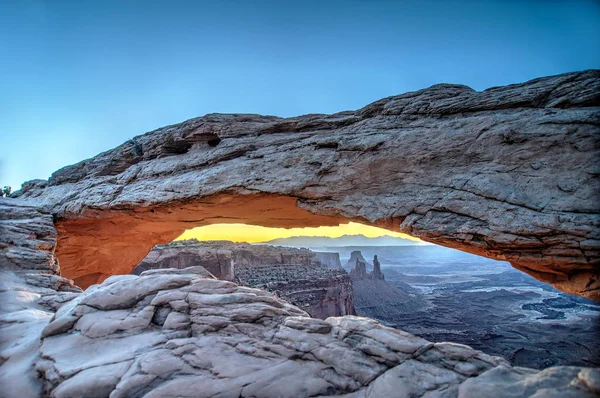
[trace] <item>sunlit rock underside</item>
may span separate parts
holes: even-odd
[[[529,82],[477,92],[465,86],[445,84],[380,100],[358,110],[328,115],[307,115],[290,118],[236,114],[211,114],[137,136],[117,148],[55,172],[48,181],[37,180],[26,184],[16,196],[38,203],[55,216],[59,236],[57,252],[64,274],[84,287],[113,275],[130,272],[155,244],[169,242],[190,227],[220,222],[246,223],[277,227],[319,226],[356,221],[404,232],[431,242],[510,262],[513,266],[562,290],[599,300],[600,217],[599,184],[600,72],[592,70],[538,79]]]
[[[558,366],[541,371],[510,366],[503,358],[490,356],[466,346],[449,343],[432,343],[407,333],[386,327],[371,319],[349,316],[321,320],[308,317],[305,312],[265,291],[239,286],[232,282],[217,280],[203,268],[147,270],[141,275],[115,275],[83,292],[68,280],[55,274],[54,260],[50,255],[43,270],[39,260],[35,269],[24,264],[22,268],[9,267],[6,261],[0,262],[0,382],[3,397],[25,397],[301,397],[342,395],[359,398],[436,396],[465,398],[490,396],[523,397],[594,397],[600,393],[600,369]],[[5,214],[1,224],[4,229],[38,228],[36,223],[47,215],[43,210],[24,205],[20,200],[0,198],[0,206],[9,205],[15,210]],[[13,234],[12,239],[5,241],[0,257],[30,254],[40,236],[33,234]],[[41,256],[52,252],[47,245],[36,245]],[[51,226],[44,233],[53,232]]]

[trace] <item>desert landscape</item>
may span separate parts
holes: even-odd
[[[600,3],[589,1],[390,2],[386,1],[274,2],[143,1],[85,2],[35,0],[0,3],[0,83],[0,398],[136,398],[188,397],[209,398],[391,397],[406,398],[589,398],[600,396],[600,41]]]
[[[291,237],[254,245],[221,241],[206,242],[190,241],[177,241],[168,245],[156,246],[132,273],[137,274],[150,269],[169,268],[183,269],[195,265],[202,265],[218,278],[270,291],[308,312],[312,317],[324,319],[330,316],[357,315],[373,318],[385,325],[408,332],[431,341],[450,341],[468,345],[489,354],[505,357],[512,365],[541,369],[557,365],[580,366],[600,366],[600,359],[597,338],[600,334],[600,303],[561,292],[514,269],[509,264],[434,245],[416,244],[412,241],[392,237],[370,238],[346,235],[339,238],[311,237]],[[373,270],[373,257],[377,255],[384,277],[368,277]],[[366,266],[362,275],[355,275],[357,259]]]

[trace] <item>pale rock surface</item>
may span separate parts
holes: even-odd
[[[223,222],[244,223],[277,227],[306,227],[357,221],[411,234],[427,241],[510,262],[515,267],[562,290],[598,300],[600,296],[600,200],[600,171],[597,160],[600,156],[600,71],[592,70],[536,79],[525,83],[492,88],[479,92],[462,85],[444,84],[379,100],[361,109],[329,115],[315,114],[289,118],[236,114],[211,114],[134,137],[119,147],[55,172],[48,181],[31,181],[13,195],[41,205],[57,219],[59,257],[65,275],[84,287],[115,274],[129,273],[155,244],[167,243],[192,226]],[[93,244],[101,239],[103,251]]]
[[[465,346],[449,343],[432,343],[404,332],[382,326],[374,320],[352,316],[334,317],[323,320],[309,318],[305,312],[267,292],[216,279],[203,268],[147,270],[140,275],[115,275],[81,293],[71,282],[52,273],[52,257],[48,255],[46,274],[31,274],[26,264],[24,270],[0,269],[0,394],[4,397],[207,397],[291,397],[344,395],[357,397],[414,396],[475,397],[493,391],[495,396],[523,397],[556,394],[581,397],[594,396],[600,392],[600,373],[598,369],[555,367],[542,372],[521,368],[511,368],[505,359],[490,356]],[[14,252],[38,239],[34,233],[10,243]],[[36,222],[39,215],[34,211],[29,222],[22,219],[25,224]]]
[[[40,338],[42,331],[54,314],[56,309],[78,296],[82,289],[73,286],[72,282],[55,275],[23,273],[17,274],[0,268],[0,384],[1,388],[0,397],[30,397],[41,396],[41,386],[33,365],[39,358]]]
[[[102,397],[298,397],[345,395],[355,397],[480,397],[485,396],[530,397],[537,396],[592,397],[599,393],[600,370],[570,367],[556,367],[541,372],[523,368],[512,368],[505,359],[490,356],[466,346],[449,343],[432,343],[410,334],[383,326],[371,319],[352,316],[334,317],[322,320],[307,317],[306,313],[267,292],[215,279],[199,267],[183,270],[157,270],[147,273],[109,278],[102,285],[95,285],[60,308],[41,333],[40,359],[34,364],[43,384],[43,394],[54,397],[94,396]]]
[[[21,200],[0,197],[0,269],[11,270],[27,270],[58,274],[60,269],[54,252],[57,234],[54,224],[52,215]]]

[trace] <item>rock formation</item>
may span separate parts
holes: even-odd
[[[203,268],[147,270],[140,275],[115,275],[81,293],[70,281],[55,274],[51,245],[52,229],[50,225],[46,237],[50,245],[35,245],[41,238],[35,234],[14,234],[14,240],[5,242],[0,280],[0,384],[5,397],[148,397],[296,397],[344,395],[348,397],[418,396],[477,397],[496,395],[500,392],[512,397],[528,397],[541,395],[591,397],[600,393],[600,370],[580,367],[556,367],[542,371],[512,367],[502,358],[490,356],[466,346],[450,343],[433,343],[404,332],[385,327],[370,319],[352,316],[334,317],[323,320],[309,318],[305,312],[265,291],[239,286],[232,282],[217,280]],[[36,230],[39,219],[47,219],[45,211],[0,198],[0,204],[15,209],[5,215],[3,226],[17,224],[22,228]],[[10,258],[48,258],[45,270],[22,263],[22,268],[7,270]]]
[[[373,270],[371,275],[373,279],[384,280],[385,280],[384,274],[382,273],[381,268],[380,262],[378,260],[377,255],[375,255],[373,261]]]
[[[308,115],[290,118],[236,114],[211,114],[137,136],[114,149],[55,172],[48,181],[37,180],[26,183],[14,196],[38,204],[55,217],[58,235],[57,254],[65,275],[86,286],[116,274],[129,273],[156,244],[169,242],[190,227],[218,222],[234,222],[276,227],[306,227],[355,221],[404,232],[438,244],[510,262],[513,266],[563,290],[599,300],[600,296],[600,210],[599,191],[600,71],[592,70],[537,79],[521,84],[492,88],[479,92],[462,85],[440,84],[426,89],[379,100],[358,110],[328,115]]]
[[[133,269],[132,274],[138,275],[147,270],[166,268],[173,268],[182,269],[194,266],[202,266],[213,275],[219,279],[229,281],[234,281],[235,277],[234,255],[230,248],[231,245],[224,244],[220,245],[216,244],[203,244],[196,240],[189,241],[176,241],[166,245],[158,245],[154,247],[142,261]]]
[[[330,269],[342,269],[341,261],[340,260],[339,253],[329,252],[315,252],[317,259],[325,266]]]
[[[313,317],[325,319],[330,316],[351,315],[355,314],[351,280],[343,268],[330,269],[321,262],[320,258],[326,258],[330,263],[333,258],[339,260],[337,253],[325,253],[325,257],[306,249],[302,249],[220,241],[200,242],[196,240],[171,242],[171,244],[155,246],[148,255],[131,273],[138,275],[147,270],[165,268],[176,268],[181,269],[193,266],[202,266],[219,279],[238,282],[242,285],[259,288],[274,292],[280,297],[301,308]]]
[[[349,274],[351,279],[354,281],[369,279],[374,280],[379,280],[383,281],[385,279],[380,267],[380,264],[377,258],[377,255],[374,256],[373,263],[373,271],[369,272],[367,270],[367,263],[362,255],[361,251],[352,251],[350,260],[348,261],[347,266],[355,258],[355,266],[351,270]]]
[[[39,208],[28,205],[21,201],[4,199],[0,199],[0,269],[21,271],[26,270],[55,274],[60,272],[58,262],[54,254],[57,234],[50,214],[42,212]]]
[[[349,275],[352,280],[356,280],[367,279],[368,275],[365,262],[360,261],[360,259],[356,259],[356,262],[354,268],[350,271]]]
[[[365,273],[367,270],[366,268],[368,263],[367,261],[363,256],[360,250],[353,250],[351,253],[349,260],[345,264],[344,268],[349,269],[353,269],[358,263],[359,262],[365,265]]]
[[[345,393],[353,397],[421,396],[426,395],[488,397],[491,391],[513,390],[523,395],[551,391],[557,394],[593,396],[600,377],[599,370],[575,368],[550,369],[542,372],[511,367],[503,358],[489,356],[465,346],[448,343],[433,343],[381,325],[369,319],[349,316],[321,320],[308,318],[306,313],[264,291],[237,286],[233,283],[195,275],[193,269],[146,271],[152,274],[114,276],[64,305],[42,331],[41,357],[35,367],[43,382],[43,391],[56,397],[87,396],[91,390],[96,396],[127,397],[140,396],[149,397],[286,397],[329,396]]]

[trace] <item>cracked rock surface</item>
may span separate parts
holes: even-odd
[[[16,270],[0,264],[0,396],[7,397],[297,397],[342,395],[352,397],[477,397],[488,396],[525,397],[592,397],[600,394],[600,370],[580,367],[554,367],[541,371],[512,367],[502,358],[490,356],[466,346],[450,343],[432,343],[408,333],[385,327],[371,319],[352,316],[333,317],[322,320],[308,317],[305,312],[267,292],[216,279],[202,267],[150,270],[139,275],[113,276],[83,292],[70,281],[53,273],[51,255],[45,269],[33,272],[27,266]],[[29,247],[40,238],[35,234],[17,234],[8,248],[14,251]],[[42,210],[26,206],[32,218],[19,218],[26,228],[34,229]],[[47,253],[47,247],[37,247],[40,252]]]
[[[306,313],[266,292],[215,279],[200,267],[183,269],[155,270],[149,274],[116,276],[94,286],[62,306],[42,331],[40,357],[35,366],[42,379],[44,393],[54,397],[95,396],[128,397],[299,397],[347,394],[352,397],[415,396],[480,397],[491,391],[497,396],[531,396],[545,390],[563,396],[593,396],[599,391],[600,370],[571,367],[557,367],[541,372],[523,368],[512,368],[503,358],[490,356],[466,346],[450,343],[432,343],[410,334],[383,326],[371,319],[352,316],[334,317],[323,320],[309,318]]]
[[[431,242],[510,262],[513,266],[568,292],[600,300],[600,201],[596,200],[600,191],[600,71],[593,70],[548,77],[478,92],[462,85],[440,84],[423,90],[385,98],[357,110],[328,115],[314,114],[288,118],[239,114],[211,114],[166,127],[135,137],[114,149],[55,172],[48,181],[34,180],[13,195],[40,204],[57,218],[58,240],[57,252],[65,275],[84,287],[115,274],[129,273],[156,244],[169,242],[190,227],[220,222],[235,222],[277,227],[306,227],[357,221],[411,234]],[[103,241],[103,250],[97,250],[93,242]]]

